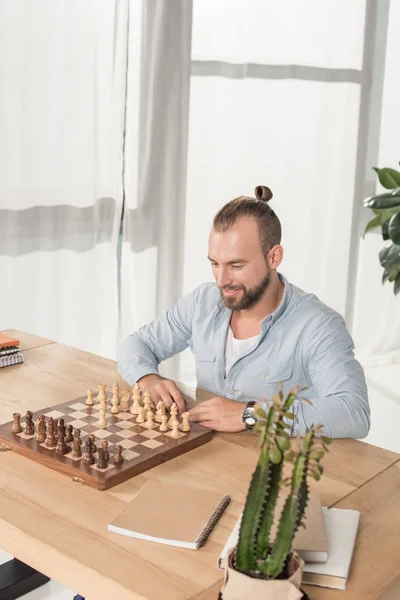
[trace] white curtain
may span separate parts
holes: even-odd
[[[365,153],[367,100],[372,77],[366,51],[371,45],[376,6],[372,0],[280,0],[84,0],[0,0],[0,286],[0,328],[16,327],[114,358],[121,338],[163,312],[197,284],[212,279],[206,255],[208,235],[215,211],[237,195],[252,195],[255,185],[266,184],[274,191],[273,207],[282,221],[285,255],[281,270],[294,284],[314,293],[345,316],[349,313],[354,268],[348,258],[359,242],[358,222],[366,174],[372,168]],[[365,331],[371,315],[363,303],[365,282],[380,294],[379,266],[374,277],[362,248],[359,264],[353,327],[358,350],[366,356],[397,348],[397,334],[388,318],[373,324],[374,344]],[[163,373],[192,382],[193,362],[186,351],[181,359],[162,366]],[[379,167],[397,160],[386,144],[386,155],[380,147]],[[398,23],[398,3],[391,1],[391,23]],[[389,39],[399,39],[397,25],[389,31]],[[397,67],[398,46],[394,46],[393,73]],[[386,111],[389,116],[397,110],[388,102]],[[386,141],[390,136],[390,123],[386,122]],[[393,85],[388,97],[397,98]],[[390,297],[390,310],[398,304]]]
[[[118,322],[117,301],[117,247],[122,205],[122,177],[127,41],[128,1],[96,0],[75,3],[68,0],[13,0],[0,3],[0,180],[0,329],[10,327],[22,329],[108,356],[115,355]]]

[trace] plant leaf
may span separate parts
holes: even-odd
[[[370,220],[366,226],[363,236],[363,238],[365,237],[366,233],[367,233],[372,230],[381,225],[380,215],[377,215],[379,216],[375,216],[372,220]]]
[[[332,439],[326,436],[321,436],[321,439],[324,444],[329,445],[332,443]]]
[[[396,207],[400,207],[400,194],[386,193],[366,198],[363,205],[369,208],[380,209],[391,209]]]
[[[379,258],[381,266],[384,267],[386,266],[387,259],[390,251],[393,245],[394,244],[390,241],[385,244],[379,253]]]
[[[400,244],[400,212],[398,212],[390,218],[388,232],[391,240],[396,244]]]
[[[387,189],[392,189],[397,188],[400,184],[400,172],[394,169],[390,168],[384,168],[380,169],[375,167],[373,168],[378,175],[379,180],[382,186]]]
[[[394,285],[394,294],[397,295],[400,291],[400,274],[396,279]]]

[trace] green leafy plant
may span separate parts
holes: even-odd
[[[394,292],[397,296],[400,290],[400,172],[394,169],[388,168],[374,168],[383,187],[392,191],[369,197],[364,200],[364,205],[372,210],[375,216],[367,225],[364,234],[379,227],[381,229],[382,237],[385,243],[379,254],[380,263],[383,268],[382,283],[387,281],[394,282]]]
[[[261,448],[257,464],[250,484],[242,518],[234,559],[235,568],[251,576],[269,579],[275,579],[285,574],[286,565],[290,557],[293,539],[300,525],[305,526],[303,518],[308,501],[309,491],[307,480],[310,475],[319,481],[324,469],[320,463],[332,439],[319,435],[323,425],[312,426],[302,439],[298,436],[297,441],[297,448],[292,449],[290,430],[295,416],[291,410],[300,390],[296,385],[285,398],[281,387],[280,393],[273,397],[271,405],[266,412],[259,407],[256,412],[259,420],[254,428],[260,433]],[[271,533],[277,501],[284,488],[287,496],[280,516],[275,539],[271,540]],[[284,463],[292,464],[291,477],[284,477]]]

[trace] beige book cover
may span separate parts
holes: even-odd
[[[329,554],[327,562],[323,564],[309,562],[305,564],[304,569],[302,583],[343,590],[345,590],[347,585],[359,524],[360,515],[359,511],[347,509],[323,508],[323,514],[328,538],[329,548]]]
[[[126,507],[108,526],[109,531],[136,538],[191,549],[197,549],[204,544],[230,501],[230,496],[223,493],[160,481],[148,481],[139,491],[133,499]]]
[[[328,557],[328,544],[320,499],[317,495],[310,494],[309,501],[305,511],[305,521],[306,529],[300,527],[294,538],[293,547],[306,562],[310,561],[317,562],[325,562]],[[218,560],[218,567],[222,570],[229,555],[237,543],[241,520],[240,516]],[[287,496],[282,494],[278,500],[276,508],[274,523],[271,532],[271,539],[275,538],[277,527],[277,520],[281,513]]]

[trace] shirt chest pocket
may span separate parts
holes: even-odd
[[[270,399],[272,395],[278,393],[280,389],[280,384],[282,383],[284,395],[288,393],[292,384],[292,378],[294,369],[294,365],[290,364],[275,366],[272,365],[259,367],[254,363],[253,368],[251,364],[246,371],[245,377],[249,385],[254,389],[248,391],[253,391]]]

